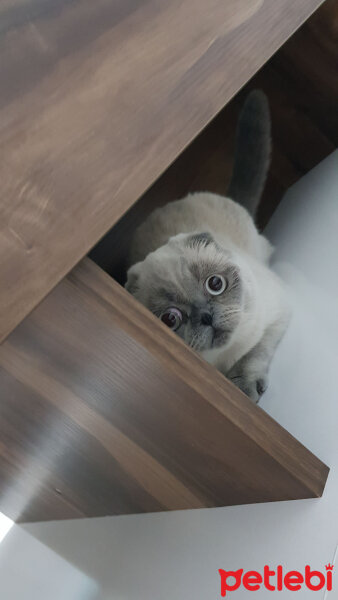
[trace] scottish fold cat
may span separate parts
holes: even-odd
[[[270,159],[270,119],[267,99],[262,92],[256,90],[248,96],[241,112],[237,129],[235,160],[233,174],[226,197],[206,192],[195,193],[155,210],[136,231],[130,249],[130,267],[127,274],[126,289],[159,318],[191,347],[217,368],[256,403],[267,387],[269,366],[275,350],[288,324],[289,314],[287,295],[282,282],[268,266],[273,249],[268,241],[257,229],[254,219],[265,181]]]

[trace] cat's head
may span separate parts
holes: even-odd
[[[240,270],[230,251],[226,251],[217,244],[209,233],[197,233],[195,234],[180,234],[170,239],[167,244],[148,255],[144,260],[133,265],[128,271],[126,289],[181,337],[186,343],[199,352],[222,346],[228,343],[233,335],[240,321],[244,302],[243,283]]]

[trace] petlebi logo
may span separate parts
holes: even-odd
[[[250,571],[244,572],[243,568],[235,571],[230,571],[219,569],[221,581],[221,597],[231,596],[231,592],[235,592],[241,588],[244,588],[249,591],[257,591],[263,588],[269,591],[281,591],[285,590],[296,591],[306,588],[312,591],[318,591],[325,589],[332,592],[332,578],[334,566],[329,563],[325,567],[325,572],[317,570],[312,570],[309,564],[305,566],[304,572],[293,570],[285,572],[282,565],[278,565],[276,569],[271,569],[269,565],[265,565],[262,573],[255,571]]]

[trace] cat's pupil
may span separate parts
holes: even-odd
[[[177,316],[172,312],[168,312],[163,315],[162,316],[162,320],[168,327],[173,328],[175,327],[177,320]]]
[[[180,310],[176,308],[169,308],[161,315],[161,319],[163,323],[164,323],[170,328],[174,330],[178,329],[182,321],[182,314]]]
[[[213,276],[208,279],[208,285],[211,290],[216,292],[221,290],[223,286],[223,282],[221,278],[217,276]]]

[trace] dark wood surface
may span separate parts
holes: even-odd
[[[286,190],[311,169],[338,147],[338,78],[337,74],[338,56],[338,0],[327,0],[316,12],[266,64],[221,112],[161,177],[132,208],[94,250],[91,257],[122,283],[125,277],[125,259],[133,232],[137,226],[153,208],[184,196],[190,191],[207,190],[225,195],[231,175],[234,151],[235,130],[239,112],[246,96],[252,88],[261,88],[267,93],[271,109],[273,141],[272,163],[258,215],[258,226],[264,228]]]
[[[0,341],[9,333],[93,246],[170,164],[186,146],[277,49],[320,4],[322,0],[212,0],[206,3],[202,0],[35,0],[6,0],[0,4],[0,154]]]
[[[87,258],[58,286],[8,338],[0,347],[0,510],[17,521],[34,521],[216,506],[315,497],[321,495],[328,472],[327,467],[221,375],[191,350],[112,279]]]

